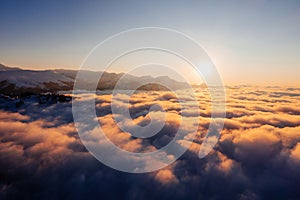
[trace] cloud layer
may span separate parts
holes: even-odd
[[[207,91],[198,90],[196,94],[198,98],[200,111],[200,118],[195,111],[195,105],[191,103],[191,95],[183,93],[185,101],[183,109],[171,92],[139,92],[133,95],[130,100],[130,113],[134,123],[143,126],[153,122],[162,120],[161,110],[166,110],[166,122],[162,130],[155,136],[145,139],[136,138],[123,131],[115,125],[116,121],[127,122],[121,114],[113,117],[110,107],[111,95],[98,95],[96,100],[97,114],[100,123],[107,137],[119,147],[131,152],[149,152],[154,151],[166,145],[174,136],[180,123],[181,115],[191,119],[183,124],[184,130],[188,131],[196,125],[193,123],[196,119],[199,123],[197,135],[191,147],[180,159],[171,165],[158,171],[144,174],[130,174],[114,170],[100,163],[85,149],[80,140],[73,123],[70,103],[61,103],[49,105],[39,105],[27,100],[15,113],[8,108],[1,107],[0,122],[0,199],[22,198],[39,199],[54,199],[58,198],[77,199],[89,198],[140,199],[261,199],[299,199],[300,171],[300,97],[298,88],[275,88],[238,86],[226,88],[227,96],[227,114],[223,131],[218,143],[207,157],[203,159],[198,159],[198,153],[210,122],[210,99]],[[124,104],[124,98],[121,94],[116,97],[116,104],[121,108]],[[183,146],[192,139],[188,135],[178,143]],[[161,105],[157,109],[153,109],[149,113],[149,108],[155,104]]]

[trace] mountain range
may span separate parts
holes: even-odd
[[[0,93],[8,95],[17,95],[29,93],[32,94],[43,93],[48,92],[55,93],[59,91],[64,91],[73,90],[74,83],[78,70],[66,70],[62,69],[54,70],[28,70],[14,67],[10,67],[0,64]],[[143,85],[137,89],[139,90],[169,90],[162,85],[172,86],[173,89],[184,89],[188,87],[188,83],[179,82],[166,76],[153,77],[149,76],[136,76],[128,74],[103,72],[102,78],[100,80],[97,85],[97,90],[112,90],[120,79],[122,76],[122,83],[118,89],[128,90],[135,89],[136,84]],[[87,90],[92,89],[93,82],[101,72],[89,71],[83,71],[84,75],[80,82],[82,83],[83,89]]]

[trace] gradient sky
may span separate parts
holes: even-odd
[[[229,84],[236,83],[247,83],[271,85],[275,84],[300,85],[300,1],[296,0],[279,1],[275,0],[269,1],[185,1],[124,1],[37,1],[0,1],[0,63],[10,66],[19,66],[33,69],[66,68],[77,69],[90,50],[97,44],[111,35],[132,28],[148,26],[156,26],[174,29],[182,32],[192,37],[205,48],[219,70],[225,83]]]

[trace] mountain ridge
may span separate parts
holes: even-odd
[[[76,70],[57,69],[51,70],[30,70],[14,67],[10,67],[0,64],[0,93],[10,95],[19,95],[25,93],[41,93],[50,92],[54,93],[60,91],[73,90],[74,82],[78,71]],[[96,90],[109,90],[113,89],[122,76],[122,84],[118,85],[118,89],[129,90],[134,89],[138,85],[144,85],[138,88],[140,90],[169,90],[163,85],[168,85],[175,89],[184,89],[189,87],[189,85],[185,83],[177,81],[166,76],[153,77],[151,76],[136,76],[128,74],[94,71],[84,70],[86,71],[82,71],[84,79],[80,80],[83,89],[93,89],[94,84],[94,80],[98,80],[99,73],[103,73],[103,75],[99,81]]]

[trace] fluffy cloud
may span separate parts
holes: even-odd
[[[98,95],[96,101],[96,109],[99,121],[107,137],[114,143],[122,149],[133,152],[149,152],[154,151],[166,145],[174,136],[180,124],[181,116],[187,119],[182,126],[187,135],[177,143],[182,146],[187,145],[193,138],[189,130],[197,128],[197,135],[189,149],[180,159],[171,165],[158,171],[144,174],[130,174],[116,171],[98,162],[83,146],[74,127],[70,103],[61,103],[49,105],[39,105],[27,100],[16,112],[12,112],[7,108],[2,108],[0,118],[0,199],[22,198],[39,199],[43,198],[50,199],[62,198],[77,199],[87,198],[158,199],[299,199],[298,185],[300,185],[300,136],[299,97],[297,88],[263,88],[245,87],[227,87],[227,114],[221,136],[218,143],[207,157],[198,159],[198,154],[210,122],[210,99],[207,91],[202,91],[195,94],[199,99],[200,117],[195,110],[196,106],[192,101],[191,95],[182,92],[184,101],[182,105],[176,100],[176,96],[169,92],[138,92],[131,96],[128,106],[126,102],[126,95],[122,94],[115,95],[115,105],[120,109],[129,108],[131,119],[125,119],[121,112],[114,116],[111,111],[111,94]],[[135,125],[145,126],[150,123],[157,123],[164,119],[162,110],[166,111],[166,121],[162,129],[155,136],[144,139],[133,137],[127,132],[116,126],[116,122],[125,122],[131,120],[134,124],[125,124],[130,131]],[[155,104],[161,105],[159,109],[148,110]],[[83,101],[91,97],[87,94],[82,98],[76,100]]]

